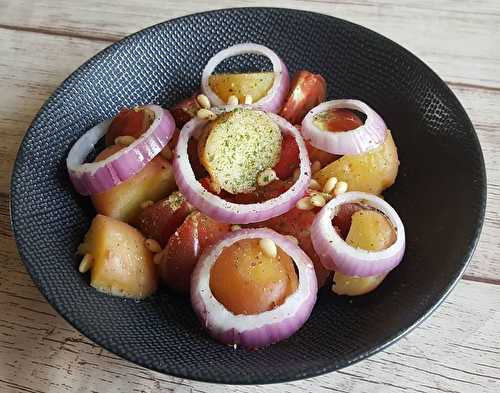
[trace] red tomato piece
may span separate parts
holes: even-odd
[[[279,114],[293,124],[299,124],[302,120],[308,111],[322,102],[326,100],[326,92],[327,88],[325,79],[320,74],[314,74],[304,70],[297,72],[292,80],[288,96],[283,107]]]
[[[122,108],[112,121],[105,136],[105,142],[107,146],[113,144],[115,139],[120,136],[132,136],[135,138],[139,138],[150,126],[154,118],[154,114],[147,109],[139,107],[131,109]]]
[[[179,129],[183,127],[188,121],[195,117],[199,109],[201,108],[196,98],[199,93],[197,91],[194,95],[181,101],[172,107],[170,111],[175,121],[176,125]]]
[[[294,137],[290,135],[286,135],[283,139],[281,149],[281,153],[279,162],[273,168],[277,175],[281,179],[286,179],[290,178],[293,174],[294,170],[299,167],[300,162],[299,153],[299,149]]]
[[[334,132],[343,132],[352,130],[357,128],[364,124],[362,121],[355,113],[350,110],[346,109],[333,109],[320,114],[316,122],[323,130]]]
[[[220,239],[230,231],[230,225],[218,222],[205,215],[197,211],[190,214],[170,238],[165,248],[160,255],[160,264],[159,269],[161,278],[169,288],[178,293],[186,295],[189,293],[191,274],[202,252]]]
[[[140,214],[138,220],[138,227],[145,237],[154,239],[158,241],[163,248],[171,236],[183,222],[188,215],[193,211],[192,205],[187,202],[181,193],[177,191],[166,198],[157,202],[151,206],[144,208]]]

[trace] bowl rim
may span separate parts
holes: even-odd
[[[127,361],[162,374],[189,380],[217,384],[240,385],[259,385],[290,382],[307,378],[311,378],[340,370],[367,358],[387,348],[412,331],[430,316],[444,301],[459,282],[470,263],[475,250],[478,244],[484,221],[487,198],[487,178],[483,152],[477,133],[468,115],[460,102],[447,83],[440,78],[427,64],[412,52],[396,42],[373,30],[351,21],[318,12],[282,7],[261,7],[234,7],[213,9],[201,12],[187,14],[151,25],[123,37],[107,46],[81,64],[64,79],[45,101],[30,124],[19,145],[11,174],[9,206],[11,229],[20,257],[34,283],[49,305],[54,308],[59,315],[82,335],[99,346]],[[167,24],[172,24],[198,16],[209,16],[218,14],[222,12],[254,12],[257,11],[280,11],[324,17],[370,33],[375,37],[397,47],[420,63],[437,83],[441,84],[447,94],[455,101],[456,107],[467,120],[467,125],[472,131],[471,140],[480,153],[478,158],[481,174],[478,203],[480,207],[473,235],[469,242],[466,253],[461,260],[464,264],[450,279],[448,283],[436,297],[437,301],[429,308],[416,318],[412,324],[400,330],[388,339],[381,339],[374,343],[370,350],[360,351],[354,356],[341,362],[340,365],[319,367],[315,366],[304,367],[301,372],[291,373],[285,377],[281,376],[264,378],[256,377],[250,381],[239,379],[238,377],[216,380],[207,376],[195,377],[186,373],[171,370],[165,366],[162,370],[159,366],[135,359],[131,359],[127,354],[107,343],[102,343],[97,340],[94,334],[84,331],[80,323],[69,319],[49,297],[42,282],[35,272],[29,259],[19,241],[22,235],[16,224],[18,215],[15,206],[19,196],[14,183],[17,178],[20,164],[19,157],[24,148],[27,138],[31,135],[33,127],[54,97],[60,93],[67,84],[77,77],[76,73],[91,62],[98,59],[108,52],[116,50],[125,42],[146,33],[151,29]]]

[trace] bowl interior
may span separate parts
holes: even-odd
[[[451,91],[430,69],[403,48],[373,32],[356,25],[324,15],[283,9],[235,9],[192,15],[148,28],[109,47],[78,69],[49,99],[29,129],[19,151],[12,182],[12,218],[20,253],[34,280],[52,305],[81,332],[106,348],[144,366],[181,377],[222,383],[268,383],[308,377],[343,367],[375,352],[405,333],[437,305],[461,274],[474,248],[483,219],[485,198],[485,176],[481,150],[470,121]],[[105,296],[89,287],[87,277],[78,274],[75,252],[94,214],[89,201],[77,195],[69,184],[64,161],[69,149],[86,129],[112,115],[121,107],[153,102],[168,106],[191,93],[198,87],[203,66],[216,51],[233,44],[247,41],[258,42],[273,48],[289,67],[290,73],[304,68],[320,73],[328,80],[328,98],[357,98],[366,102],[381,114],[392,131],[398,147],[401,164],[397,183],[384,195],[399,213],[406,227],[407,247],[403,263],[392,272],[379,289],[370,295],[350,299],[331,295],[327,289],[322,291],[311,317],[300,331],[288,340],[258,351],[235,350],[214,342],[200,328],[188,301],[162,290],[142,303]],[[259,63],[249,58],[247,64],[259,68]]]

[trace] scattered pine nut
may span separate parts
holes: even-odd
[[[269,256],[272,257],[276,257],[277,255],[277,249],[276,245],[271,239],[263,238],[259,240],[259,245],[264,253]]]
[[[310,210],[314,208],[309,197],[305,197],[301,199],[296,203],[296,207],[300,210]]]
[[[321,165],[320,161],[317,161],[317,160],[313,162],[311,166],[311,171],[313,174],[321,169]]]
[[[348,184],[346,182],[342,181],[341,181],[336,184],[336,185],[333,192],[334,195],[337,196],[346,192],[348,188]]]
[[[293,173],[293,180],[296,181],[297,181],[300,176],[300,168],[296,168]]]
[[[198,110],[197,115],[198,118],[205,120],[215,120],[217,117],[215,113],[208,109],[204,108]]]
[[[126,135],[124,136],[120,136],[116,138],[115,137],[114,143],[118,145],[127,146],[128,146],[133,143],[136,139],[132,136]]]
[[[269,184],[273,181],[277,179],[277,176],[275,171],[271,168],[268,168],[258,174],[257,179],[257,183],[260,187],[265,186]]]
[[[324,193],[325,192],[321,193],[321,194],[327,202],[331,200],[334,197],[330,194],[328,193]]]
[[[230,231],[234,231],[233,232],[241,229],[241,226],[240,225],[234,224],[235,225],[231,225],[230,229],[232,230]]]
[[[297,238],[291,235],[286,235],[285,237],[297,245],[299,244],[297,243],[299,243]]]
[[[239,103],[239,101],[237,97],[238,96],[232,95],[228,97],[227,104],[230,105],[238,105]]]
[[[142,210],[143,209],[144,209],[153,205],[155,203],[151,200],[147,200],[143,202],[142,202],[140,206]]]
[[[338,181],[339,180],[335,177],[330,177],[325,184],[323,188],[323,192],[327,193],[331,193],[334,189]]]
[[[153,253],[158,253],[162,251],[160,244],[155,240],[150,238],[145,240],[145,245],[147,249]]]
[[[247,105],[251,105],[253,102],[253,97],[250,95],[246,95],[245,98],[244,103]]]
[[[202,94],[199,94],[197,97],[197,101],[202,108],[209,109],[211,108],[211,104],[209,99],[206,95]]]
[[[173,158],[173,154],[172,151],[169,146],[166,146],[161,150],[160,155],[167,160],[171,160]]]
[[[319,191],[321,188],[320,184],[315,179],[311,179],[309,186],[310,189]]]
[[[86,253],[79,265],[79,272],[81,273],[85,273],[91,269],[94,259],[94,257],[90,254]]]
[[[318,193],[310,197],[310,201],[313,206],[318,207],[323,207],[326,203],[326,201],[322,194]]]

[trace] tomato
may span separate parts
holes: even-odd
[[[349,131],[355,129],[359,127],[363,124],[362,120],[353,112],[347,109],[333,109],[324,112],[317,115],[314,121],[314,124],[321,129],[326,131],[337,132],[342,132]]]
[[[292,81],[288,96],[279,114],[293,124],[299,124],[308,111],[322,102],[326,100],[326,92],[327,88],[325,79],[320,74],[314,74],[308,71],[303,70],[296,73]]]
[[[330,272],[324,268],[320,261],[319,257],[314,250],[311,239],[310,228],[315,218],[316,214],[316,210],[301,210],[294,207],[293,209],[282,215],[254,225],[257,227],[266,227],[274,230],[284,235],[290,235],[295,237],[298,241],[299,245],[308,256],[310,257],[314,264],[319,287],[323,286],[326,282]]]
[[[170,107],[170,112],[172,115],[178,128],[182,128],[188,121],[195,117],[199,109],[201,108],[196,98],[199,93],[197,91],[194,95],[181,101],[175,105],[171,109]]]
[[[186,295],[189,293],[191,274],[201,253],[207,248],[212,245],[230,231],[230,225],[218,222],[205,215],[197,211],[190,214],[170,238],[166,246],[160,255],[159,262],[160,276],[169,288],[178,293]]]
[[[290,135],[285,135],[282,141],[280,160],[273,168],[277,175],[281,179],[285,179],[290,178],[293,174],[294,170],[299,167],[300,162],[299,153],[299,149],[294,137]]]
[[[122,108],[112,121],[105,136],[105,142],[107,146],[113,144],[115,139],[120,136],[132,136],[135,138],[139,138],[150,126],[154,118],[154,113],[148,109],[140,107],[137,107],[132,109]]]
[[[166,198],[157,202],[150,206],[143,209],[138,218],[138,227],[143,234],[148,238],[156,239],[162,247],[165,245],[170,237],[183,222],[188,215],[193,211],[193,207],[188,203],[180,192],[176,191]]]
[[[342,132],[354,129],[362,125],[363,123],[357,115],[351,111],[346,109],[333,109],[325,112],[319,115],[314,124],[321,129],[326,131],[337,132]],[[306,141],[306,146],[309,154],[310,162],[319,161],[323,167],[340,158],[340,156],[333,154],[327,152],[316,148],[310,144],[310,141]]]
[[[242,193],[233,195],[229,193],[227,196],[223,196],[225,199],[235,203],[242,204],[250,204],[263,202],[277,197],[287,191],[291,187],[292,183],[291,181],[275,180],[269,184],[261,187],[257,187],[255,191],[248,193]]]
[[[259,239],[246,239],[239,241],[223,250],[211,270],[210,281],[210,287],[216,299],[224,305],[227,309],[235,314],[256,314],[270,310],[282,304],[288,296],[298,288],[298,280],[293,261],[285,252],[278,248],[276,257],[269,256],[263,252],[259,244]]]

